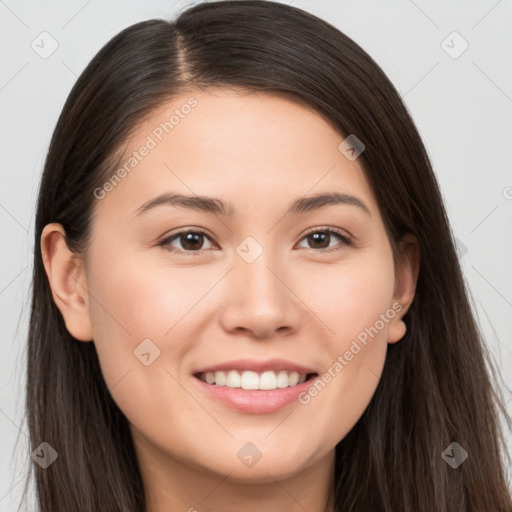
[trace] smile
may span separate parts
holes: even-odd
[[[239,371],[234,369],[226,371],[203,372],[196,375],[199,379],[208,384],[216,386],[225,386],[229,388],[241,388],[245,390],[272,390],[285,388],[295,386],[304,383],[312,374],[301,373],[294,371],[287,371],[283,370],[277,371],[270,370],[259,373],[254,371]]]
[[[294,404],[299,405],[298,396],[309,388],[314,380],[318,377],[318,373],[305,373],[287,370],[267,370],[260,372],[249,370],[215,370],[217,371],[200,372],[193,374],[193,381],[200,391],[209,399],[216,403],[246,414],[266,414],[276,412],[285,407]]]

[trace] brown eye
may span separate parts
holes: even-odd
[[[329,252],[333,250],[338,250],[343,248],[347,245],[350,245],[350,240],[345,236],[338,232],[331,229],[317,229],[316,231],[312,231],[305,236],[302,240],[306,240],[311,246],[305,248],[318,249],[328,249],[322,252]],[[342,242],[341,244],[337,244],[331,245],[331,242],[335,241],[336,238]],[[341,245],[341,247],[337,247],[337,245]]]
[[[204,248],[203,246],[206,240],[211,240],[203,231],[196,231],[188,230],[176,233],[162,241],[160,245],[170,249],[171,250],[177,250],[183,252],[197,252]],[[172,243],[177,240],[181,247],[176,248]]]

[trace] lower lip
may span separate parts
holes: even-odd
[[[225,386],[218,386],[209,384],[194,376],[193,379],[197,382],[201,389],[210,396],[231,407],[244,413],[261,414],[274,412],[296,401],[298,404],[298,395],[308,389],[316,377],[311,377],[303,383],[298,385],[272,390],[246,390],[242,388],[232,388]]]

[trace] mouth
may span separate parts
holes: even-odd
[[[193,380],[204,396],[218,404],[245,414],[266,414],[276,412],[287,406],[296,406],[300,404],[299,396],[311,386],[314,379],[318,378],[318,373],[312,372],[305,373],[305,368],[286,369],[260,369],[259,371],[236,368],[230,369],[224,365],[223,369],[213,369],[194,373]]]
[[[299,386],[304,383],[317,377],[318,373],[300,373],[296,371],[278,370],[279,371],[270,370],[259,372],[247,370],[241,370],[233,369],[225,371],[196,372],[193,376],[211,386],[231,388],[238,388],[249,391],[269,391]]]
[[[248,359],[241,359],[226,361],[205,367],[197,368],[192,374],[195,385],[205,397],[219,405],[245,413],[254,414],[262,414],[275,412],[285,407],[300,404],[298,397],[312,385],[312,381],[319,376],[313,367],[308,367],[291,360],[275,358],[266,360]]]

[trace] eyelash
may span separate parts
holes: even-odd
[[[299,241],[300,242],[309,235],[316,233],[326,233],[333,234],[340,238],[342,242],[341,247],[336,246],[328,249],[310,249],[310,250],[330,253],[342,250],[347,246],[351,246],[351,239],[339,231],[328,227],[317,227],[307,232]],[[176,252],[185,253],[196,256],[201,254],[202,250],[190,251],[186,251],[170,247],[168,244],[183,235],[192,233],[195,234],[200,234],[205,236],[213,242],[208,234],[203,230],[193,228],[195,229],[187,229],[177,232],[161,241],[158,245],[163,247],[172,252]]]

